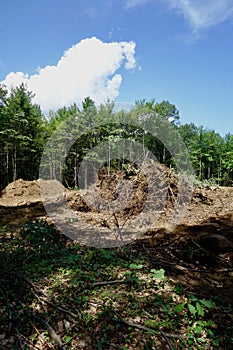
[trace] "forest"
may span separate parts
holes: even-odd
[[[221,137],[216,131],[207,129],[202,126],[197,126],[193,123],[181,124],[178,110],[176,106],[167,101],[157,102],[155,100],[147,101],[143,99],[135,102],[135,106],[128,112],[124,111],[114,112],[114,103],[110,102],[101,105],[97,108],[89,96],[83,100],[81,109],[75,104],[61,108],[56,111],[50,111],[47,117],[43,115],[40,106],[33,104],[33,92],[28,91],[27,86],[22,85],[9,91],[4,86],[0,86],[0,142],[1,146],[0,161],[0,190],[4,189],[9,183],[17,179],[32,180],[38,178],[40,162],[43,151],[48,140],[56,129],[65,121],[69,121],[62,132],[59,145],[63,145],[71,128],[77,130],[84,130],[83,134],[74,143],[66,156],[66,163],[63,168],[63,183],[70,188],[78,187],[77,178],[77,170],[85,156],[86,152],[107,139],[112,145],[121,137],[130,140],[134,139],[141,143],[155,155],[158,161],[168,166],[173,166],[172,155],[157,136],[155,130],[152,135],[136,128],[132,125],[123,125],[119,121],[135,121],[135,126],[140,118],[147,116],[147,121],[158,115],[163,119],[169,122],[179,133],[188,150],[196,180],[201,182],[205,181],[222,186],[231,186],[233,179],[233,135],[229,133]],[[51,179],[55,176],[56,171],[60,172],[58,158],[50,164]],[[92,128],[92,117],[100,121],[98,128]],[[117,115],[118,124],[113,122],[113,115]]]

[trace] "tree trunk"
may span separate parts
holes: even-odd
[[[12,156],[12,160],[13,174],[13,181],[16,181],[17,177],[17,154],[16,147],[15,149]]]

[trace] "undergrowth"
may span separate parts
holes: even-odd
[[[0,297],[0,349],[7,349],[119,349],[124,350],[175,349],[233,349],[232,305],[214,297],[195,294],[172,279],[160,264],[148,260],[135,244],[115,249],[105,249],[87,248],[60,235],[54,228],[41,221],[36,221],[19,228],[2,227],[0,243],[0,268],[1,274]]]

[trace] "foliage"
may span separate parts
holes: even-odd
[[[232,135],[228,134],[223,139],[219,134],[212,130],[205,129],[202,127],[197,127],[192,123],[179,126],[179,131],[185,143],[188,148],[192,163],[198,179],[202,181],[205,180],[211,180],[220,185],[231,185],[233,177],[232,176],[232,162],[233,156],[232,149]]]
[[[4,188],[7,184],[19,178],[30,180],[38,178],[41,155],[49,138],[56,132],[56,140],[50,143],[50,147],[46,154],[47,158],[43,165],[47,168],[47,178],[60,178],[66,187],[79,188],[78,173],[80,165],[85,159],[91,160],[96,170],[103,164],[98,149],[98,145],[105,145],[106,160],[105,165],[110,173],[111,167],[123,169],[128,162],[127,140],[139,142],[142,146],[143,157],[147,159],[149,149],[159,161],[169,166],[175,166],[170,150],[174,147],[167,122],[179,132],[188,149],[194,170],[198,180],[210,180],[215,182],[219,185],[231,185],[233,180],[233,138],[232,133],[222,137],[214,131],[199,127],[192,123],[181,125],[179,113],[176,107],[168,101],[156,102],[154,99],[150,101],[142,100],[136,101],[134,108],[129,112],[121,111],[114,113],[114,104],[108,101],[97,108],[94,102],[90,97],[86,97],[83,101],[81,110],[76,104],[50,112],[47,118],[43,117],[39,106],[33,104],[33,93],[28,91],[24,84],[8,92],[4,86],[0,86],[0,140],[1,144],[0,161],[0,189]],[[88,163],[85,162],[84,172],[85,186],[89,184],[94,179],[87,179]],[[121,149],[119,145],[120,140],[124,140]],[[180,159],[185,155],[180,154]],[[159,121],[155,122],[159,115]],[[167,123],[163,127],[163,121]]]
[[[226,309],[232,315],[232,305],[225,305],[223,301],[204,298],[188,291],[172,281],[165,270],[157,266],[152,266],[143,254],[134,247],[128,246],[120,249],[92,249],[71,242],[57,232],[54,228],[41,221],[29,223],[19,229],[13,229],[13,236],[8,234],[8,225],[2,226],[0,250],[1,285],[0,289],[1,319],[0,331],[2,335],[0,345],[5,349],[22,348],[47,348],[56,349],[58,344],[56,334],[66,349],[77,348],[82,344],[85,349],[108,349],[112,346],[124,349],[151,349],[155,346],[166,349],[167,339],[174,349],[187,349],[220,348],[224,346],[229,349],[233,346],[232,328],[225,325],[231,323],[231,317],[227,319]],[[10,326],[10,335],[6,330],[9,326],[9,314],[14,322]],[[221,326],[221,312],[225,315]]]
[[[22,84],[21,86],[11,90],[10,95],[6,98],[6,91],[3,92],[4,97],[2,100],[0,115],[0,140],[1,144],[0,165],[1,188],[5,187],[10,182],[22,177],[23,178],[29,180],[38,177],[38,172],[40,157],[42,151],[43,143],[42,137],[43,133],[43,120],[39,106],[32,104],[31,99],[32,101],[33,94],[27,91],[26,87]]]

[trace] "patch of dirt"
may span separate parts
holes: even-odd
[[[134,219],[145,209],[146,213],[156,214],[159,218],[152,226],[149,233],[153,235],[159,231],[169,231],[167,224],[169,216],[175,209],[177,202],[181,203],[186,210],[185,216],[181,220],[178,226],[192,227],[207,222],[224,226],[233,220],[233,187],[198,188],[194,189],[190,204],[189,200],[189,193],[191,189],[188,184],[183,183],[187,188],[178,188],[179,180],[174,172],[164,166],[156,164],[156,166],[149,165],[143,174],[131,174],[127,176],[121,171],[109,175],[104,172],[100,173],[95,185],[84,191],[68,190],[59,183],[63,192],[63,198],[59,198],[56,191],[58,182],[54,180],[43,181],[43,186],[49,194],[51,203],[62,207],[65,197],[77,216],[98,227],[103,226],[112,228]],[[46,217],[46,213],[41,195],[41,188],[42,180],[28,181],[20,179],[6,186],[0,195],[0,224],[6,224],[21,223],[31,218]],[[124,184],[131,183],[129,188]],[[97,194],[93,201],[93,193]],[[178,199],[179,190],[182,194]],[[61,216],[61,220],[66,219]]]
[[[229,254],[224,257],[231,262],[233,258],[233,187],[194,188],[193,194],[187,182],[181,184],[187,188],[179,188],[179,179],[172,170],[158,164],[147,165],[143,173],[133,173],[126,175],[122,170],[109,175],[103,171],[99,174],[95,185],[90,186],[89,190],[68,190],[55,180],[41,181],[43,180],[30,181],[18,180],[8,185],[2,192],[0,198],[0,224],[22,224],[29,219],[41,218],[53,223],[46,213],[41,195],[41,184],[45,195],[49,194],[49,204],[47,199],[47,208],[51,204],[54,208],[56,219],[66,225],[67,221],[76,218],[80,225],[84,223],[98,229],[101,234],[110,235],[112,230],[121,229],[126,224],[130,224],[136,218],[141,215],[141,228],[151,214],[159,218],[141,235],[135,235],[144,241],[149,239],[150,245],[155,247],[165,240],[169,242],[175,241],[177,245],[186,243],[185,249],[194,249],[193,244],[200,248],[197,252],[203,255],[202,249],[214,254]],[[180,209],[185,208],[186,212],[177,225],[172,227],[168,222],[175,210],[178,200],[181,205]],[[57,185],[63,192],[62,196],[57,194]],[[134,226],[135,233],[140,233],[140,227]],[[67,209],[74,214],[72,219]],[[192,195],[189,203],[189,196],[190,192]],[[205,259],[201,256],[199,260]],[[126,186],[127,182],[130,186]]]
[[[64,197],[59,197],[56,190],[58,183],[54,181],[47,181],[43,187],[48,189],[51,205],[56,204],[57,214],[64,223],[67,219],[63,211],[64,199],[66,198],[77,218],[93,226],[105,230],[123,226],[141,214],[145,207],[149,213],[151,208],[160,217],[143,236],[132,244],[132,249],[138,252],[142,252],[151,268],[158,267],[164,268],[170,279],[176,283],[181,283],[187,291],[197,293],[207,299],[215,295],[232,304],[233,273],[233,187],[221,187],[195,188],[189,201],[189,195],[190,187],[185,183],[183,189],[179,187],[179,179],[171,170],[163,166],[158,166],[145,169],[146,174],[134,173],[127,176],[122,172],[111,174],[101,173],[96,182],[96,187],[92,186],[87,190],[68,190],[62,186]],[[40,190],[41,180],[31,181],[25,181],[20,179],[8,185],[2,192],[0,196],[0,226],[22,224],[29,219],[43,218],[49,222],[42,200]],[[177,226],[171,229],[167,222],[178,202],[186,208],[186,213]],[[112,206],[115,202],[120,209],[115,213]],[[156,188],[155,192],[150,195],[150,188]],[[93,199],[94,190],[99,196]],[[130,182],[131,187],[124,186],[126,182]],[[123,184],[119,191],[120,181]],[[102,211],[108,208],[110,212]]]

